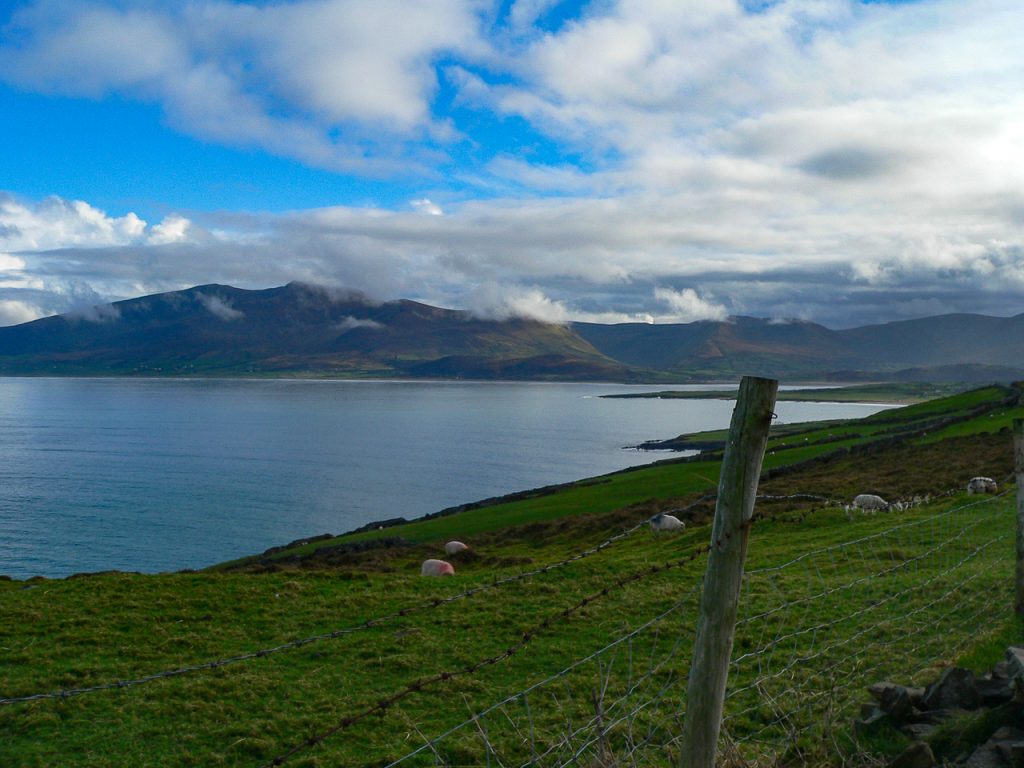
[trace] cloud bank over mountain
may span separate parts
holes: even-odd
[[[158,217],[63,195],[32,198],[13,188],[0,199],[0,325],[67,310],[96,298],[115,299],[212,281],[259,288],[296,279],[362,289],[379,298],[408,297],[495,317],[525,315],[551,320],[689,321],[743,314],[810,319],[835,327],[955,311],[1010,315],[1024,310],[1024,49],[1018,43],[1024,10],[1016,0],[920,0],[912,3],[823,0],[558,3],[547,0],[394,2],[323,0],[264,5],[198,0],[170,6],[141,0],[68,4],[41,0],[18,3],[0,24],[0,82],[19,91],[102,103],[117,99],[157,108],[173,131],[205,141],[337,173],[348,202],[277,210],[183,207],[165,199]],[[389,200],[360,199],[351,191],[370,178],[395,186]]]

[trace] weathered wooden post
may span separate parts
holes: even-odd
[[[1016,523],[1016,559],[1015,582],[1015,611],[1017,616],[1024,616],[1024,419],[1014,419],[1013,424],[1015,468],[1017,490]]]
[[[744,377],[741,382],[722,463],[711,545],[704,582],[688,686],[681,756],[683,768],[714,768],[715,760],[749,531],[763,458],[778,388],[777,380]]]

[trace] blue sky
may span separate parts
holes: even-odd
[[[1013,314],[1024,311],[1024,56],[1017,40],[1024,12],[1017,0],[915,0],[909,3],[844,0],[605,0],[589,3],[548,0],[296,0],[278,3],[130,0],[23,0],[0,7],[0,325],[100,302],[212,281],[257,288],[299,279],[362,289],[382,299],[408,297],[497,317],[525,315],[557,320],[684,322],[740,314],[814,320],[836,327],[955,311]]]
[[[338,205],[403,209],[427,192],[453,199],[492,197],[512,190],[467,182],[462,176],[480,172],[490,159],[515,152],[541,164],[566,163],[589,169],[595,159],[537,129],[517,115],[499,115],[464,103],[445,70],[465,64],[443,50],[430,62],[432,83],[424,97],[435,120],[450,120],[463,135],[440,141],[421,135],[391,137],[384,147],[367,149],[383,156],[406,143],[412,153],[431,150],[442,156],[422,167],[403,169],[371,168],[355,173],[333,168],[329,162],[303,161],[285,150],[267,151],[258,146],[247,146],[244,137],[213,142],[191,134],[187,126],[170,126],[166,109],[148,96],[113,90],[91,98],[5,84],[0,87],[0,114],[17,115],[3,129],[5,187],[36,199],[52,194],[84,199],[109,211],[134,211],[144,217],[160,217],[168,211],[261,210],[271,212]],[[553,32],[578,19],[587,7],[580,2],[564,2],[544,10],[531,26],[531,34]],[[508,32],[513,1],[490,7],[478,4],[480,25],[499,36]],[[515,82],[503,73],[491,71],[486,63],[478,63],[473,72],[495,84]],[[348,125],[330,126],[343,139]],[[269,103],[270,110],[288,110],[288,104]]]

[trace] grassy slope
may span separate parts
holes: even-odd
[[[329,539],[275,553],[270,559],[283,560],[342,543],[397,536],[415,542],[439,541],[452,538],[465,538],[510,526],[574,515],[604,513],[646,500],[676,498],[699,492],[709,492],[717,487],[719,461],[670,460],[653,466],[632,469],[566,485],[558,492],[510,502],[490,504],[458,514]],[[895,427],[915,427],[933,419],[965,417],[973,410],[1007,397],[1007,390],[1000,387],[988,387],[959,395],[884,412],[859,421],[782,425],[772,432],[763,467],[769,470],[819,457],[857,444],[887,438]],[[999,422],[973,422],[962,430],[962,434],[991,426],[997,429],[1007,424],[1009,410],[1003,409]],[[726,431],[717,431],[684,436],[699,442],[724,442]],[[224,565],[234,566],[259,559],[251,556]]]
[[[0,694],[15,695],[102,682],[224,656],[354,624],[373,616],[565,557],[664,506],[681,502],[715,486],[715,462],[672,463],[609,476],[606,484],[579,484],[557,493],[368,534],[437,542],[454,533],[470,539],[481,556],[460,565],[457,579],[432,581],[416,577],[416,566],[437,544],[395,549],[325,567],[254,572],[149,575],[107,574],[61,581],[0,582]],[[707,528],[695,524],[681,537],[633,536],[596,556],[482,596],[353,634],[216,671],[155,682],[141,688],[0,708],[0,765],[258,765],[319,728],[418,677],[498,652],[516,640],[524,628],[608,584],[610,579],[687,553],[707,540]],[[816,457],[807,470],[782,472],[761,484],[765,494],[806,490],[842,496],[871,482],[892,495],[959,485],[974,473],[1001,476],[1011,460],[1007,434],[998,430],[1024,409],[1006,407],[948,427],[949,439],[938,443],[936,434],[910,436],[909,442],[850,454],[836,448],[882,439],[895,427],[922,425],[996,401],[1007,393],[993,389],[881,414],[868,420],[774,438],[765,466],[776,467]],[[382,720],[375,717],[288,765],[366,765],[418,741],[417,729],[433,736],[475,710],[552,673],[668,606],[701,576],[702,560],[612,592],[569,621],[558,621],[520,653],[472,676],[409,698]],[[946,657],[961,643],[968,650],[1009,625],[999,620],[980,630],[969,599],[904,616],[904,604],[886,603],[881,645],[864,660],[872,674],[906,677],[904,654]],[[845,583],[865,562],[884,557],[915,564],[879,586],[874,581],[813,613],[815,622],[846,615],[845,603],[875,599],[870,590],[913,590],[931,565],[913,559],[926,544],[905,535],[894,549],[861,550],[848,562],[829,556],[827,568],[794,571],[751,591],[745,611],[831,577]],[[799,552],[886,529],[894,519],[884,515],[849,519],[840,509],[818,510],[805,524],[764,523],[754,527],[749,568],[783,562]],[[997,602],[1008,606],[1012,558],[994,554],[970,574]],[[1013,528],[1011,498],[984,506],[987,519],[955,546],[961,549],[980,536]],[[561,705],[584,715],[594,681],[592,668],[566,680]],[[532,714],[538,736],[563,732],[565,712],[537,704]],[[478,738],[453,739],[451,758],[467,764],[480,758]],[[833,635],[852,638],[879,618],[876,612],[835,625]],[[902,521],[922,520],[967,499],[959,496],[903,514]],[[764,727],[765,715],[756,711],[734,716],[735,729]],[[651,659],[668,650],[673,631],[649,641]],[[756,648],[765,630],[738,637],[737,648]],[[774,631],[808,616],[784,614]],[[684,653],[665,667],[684,672]],[[686,612],[672,627],[691,627]],[[846,441],[813,444],[830,435]],[[957,563],[953,553],[939,564]]]

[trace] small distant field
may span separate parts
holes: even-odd
[[[962,384],[900,383],[878,383],[830,387],[810,387],[799,389],[790,389],[779,391],[777,399],[781,401],[909,404],[946,397],[966,390],[970,386]],[[629,393],[601,395],[605,398],[618,399],[652,398],[657,399],[736,399],[737,390],[732,389],[691,391],[687,390],[669,390],[647,393]]]
[[[288,754],[283,765],[309,766],[628,765],[663,765],[676,758],[692,637],[719,463],[714,450],[705,456],[618,473],[414,523],[301,545],[192,573],[151,575],[108,573],[65,580],[0,581],[0,699],[115,683],[319,636],[294,648],[141,684],[0,706],[0,766],[262,766]],[[1022,628],[1011,620],[1014,496],[970,497],[961,489],[974,474],[1005,479],[1013,467],[1010,421],[1024,416],[1015,389],[992,387],[842,423],[791,425],[771,437],[749,553],[724,725],[726,737],[748,758],[819,753],[825,735],[852,755],[867,747],[852,740],[849,726],[867,683],[886,677],[917,681],[958,657],[984,667]],[[417,576],[421,559],[439,556],[446,538],[467,540],[473,552],[455,560],[456,578],[432,580]],[[860,491],[907,502],[904,510],[868,515],[843,506]],[[680,535],[653,536],[643,523],[653,513],[672,509],[689,523]],[[899,750],[899,735],[871,749]]]

